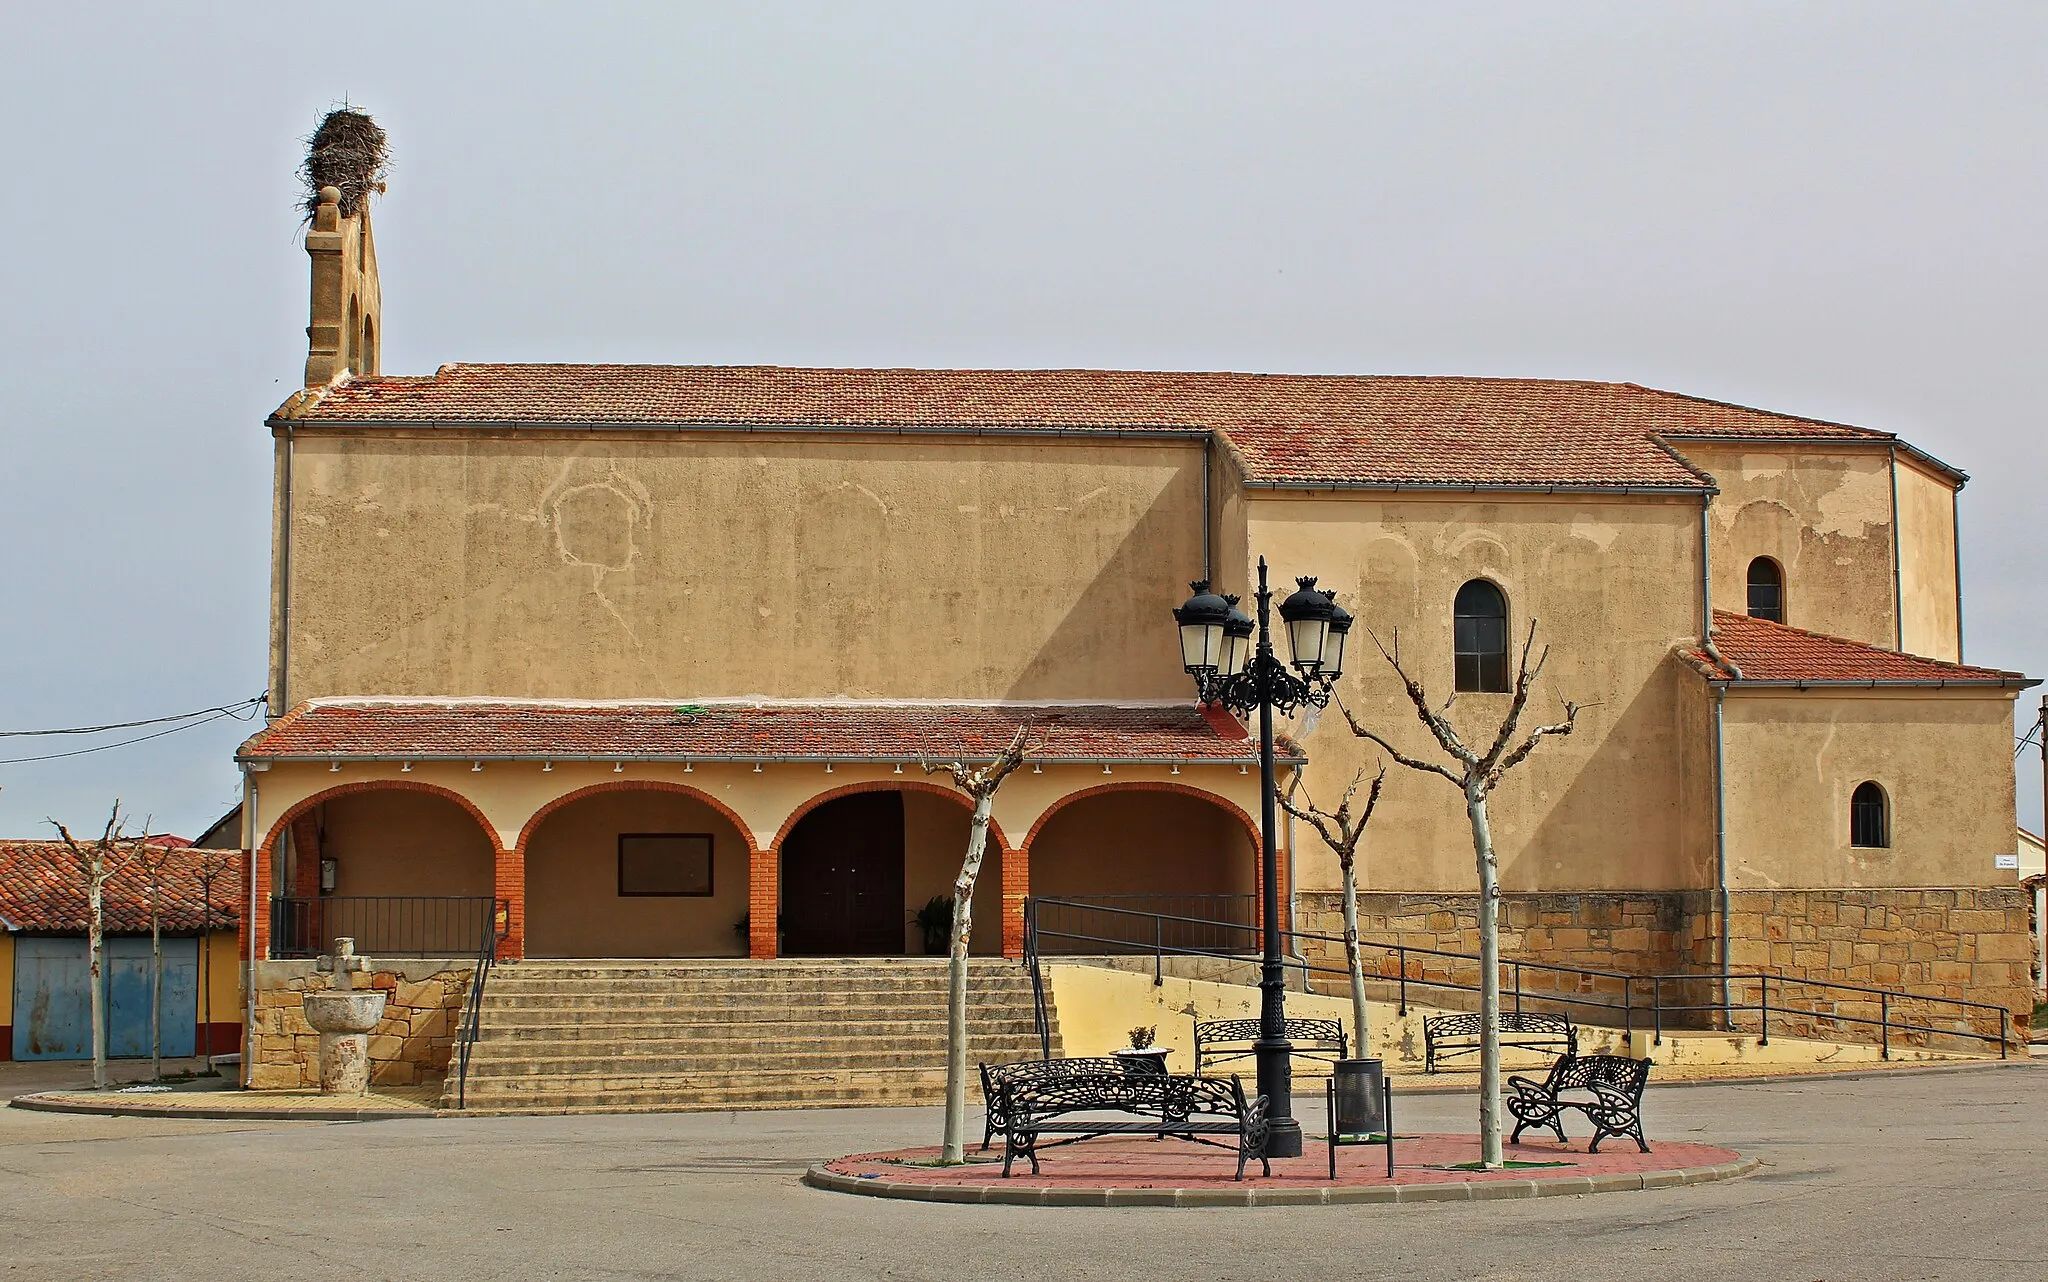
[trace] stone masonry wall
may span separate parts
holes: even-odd
[[[2017,888],[1844,889],[1738,890],[1731,895],[1731,970],[1898,990],[1926,998],[1951,998],[2003,1007],[2012,1013],[2015,1033],[2022,1037],[2033,1006],[2028,896]],[[1631,975],[1676,974],[1715,976],[1719,973],[1717,908],[1713,892],[1569,893],[1506,896],[1502,902],[1500,943],[1503,961],[1537,962]],[[1361,893],[1360,925],[1375,996],[1388,995],[1399,972],[1390,945],[1463,954],[1478,953],[1476,894]],[[1785,1034],[1878,1041],[1878,1019],[1997,1035],[1999,1016],[1928,1000],[1899,1000],[1882,1009],[1877,997],[1772,983],[1771,1006],[1771,1029]],[[1545,1006],[1541,994],[1620,998],[1623,981],[1596,976],[1554,976],[1525,964],[1520,977],[1526,1005],[1572,1013],[1571,1006]],[[1411,999],[1470,1006],[1476,999],[1416,985],[1419,977],[1476,985],[1476,965],[1411,953],[1408,960]],[[1313,892],[1300,897],[1300,930],[1342,937],[1341,895]],[[1667,1007],[1718,1003],[1718,983],[1664,983],[1660,995]],[[1342,968],[1340,946],[1313,943],[1304,950],[1318,964]],[[1763,996],[1756,981],[1736,981],[1729,997],[1739,1007]],[[1674,1012],[1673,1025],[1718,1026],[1717,1018]],[[1630,993],[1638,1004],[1650,1001],[1652,986],[1637,981]],[[1758,1032],[1759,1016],[1738,1013],[1736,1028]],[[1894,1033],[1900,1044],[1926,1044],[1925,1034]]]
[[[357,977],[357,986],[384,989],[388,994],[384,1017],[369,1037],[373,1086],[429,1085],[446,1075],[474,963],[439,959],[372,959],[368,973]],[[318,1036],[303,1019],[302,995],[332,987],[332,975],[319,971],[313,960],[259,962],[256,967],[256,1017],[245,1053],[250,1056],[250,1086],[255,1089],[298,1090],[318,1087]]]

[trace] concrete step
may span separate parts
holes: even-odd
[[[941,1018],[913,1020],[879,1019],[830,1023],[768,1021],[687,1023],[678,1021],[493,1024],[485,1026],[479,1045],[508,1045],[523,1052],[547,1044],[629,1043],[658,1042],[697,1046],[752,1045],[786,1042],[802,1046],[839,1042],[906,1045],[929,1041],[944,1042],[947,1023]],[[1005,1017],[970,1019],[970,1035],[989,1038],[1035,1036],[1035,1025],[1028,1017]]]
[[[610,1075],[645,1077],[688,1077],[712,1074],[724,1078],[739,1078],[769,1070],[824,1073],[849,1077],[872,1070],[932,1068],[943,1070],[946,1051],[942,1045],[913,1052],[882,1048],[860,1050],[838,1049],[797,1052],[737,1050],[713,1054],[695,1052],[679,1055],[634,1050],[630,1053],[579,1053],[562,1056],[521,1055],[513,1058],[473,1057],[470,1069],[471,1086],[484,1079],[529,1078],[570,1079]],[[1036,1044],[973,1041],[969,1051],[970,1064],[1036,1058]]]
[[[839,979],[782,977],[737,981],[720,978],[670,978],[654,976],[623,976],[616,978],[507,977],[494,975],[486,984],[485,997],[592,993],[670,993],[682,995],[813,996],[823,999],[877,998],[906,993],[941,996],[949,991],[943,978],[874,976]],[[974,976],[968,982],[969,993],[1030,994],[1031,986],[1027,977]]]

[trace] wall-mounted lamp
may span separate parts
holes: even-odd
[[[411,773],[413,769],[413,765],[410,761],[402,762],[401,769],[401,773]]]
[[[330,765],[330,773],[337,773],[341,771],[343,765],[338,761],[333,761]]]
[[[472,772],[482,772],[484,769],[484,763],[480,761],[472,763]]]

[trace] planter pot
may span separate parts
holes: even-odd
[[[1151,1047],[1140,1050],[1125,1047],[1112,1052],[1123,1064],[1126,1073],[1135,1076],[1161,1076],[1166,1074],[1166,1062],[1172,1048],[1160,1047]]]
[[[1383,1090],[1384,1075],[1383,1062],[1378,1059],[1343,1059],[1335,1062],[1333,1070],[1333,1108],[1332,1131],[1339,1136],[1381,1134],[1387,1130]]]

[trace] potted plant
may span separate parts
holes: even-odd
[[[1126,1072],[1135,1075],[1164,1075],[1170,1048],[1155,1045],[1156,1026],[1139,1026],[1130,1029],[1128,1035],[1129,1045],[1113,1052],[1124,1064]]]
[[[953,900],[949,895],[935,895],[913,915],[913,923],[921,930],[924,954],[928,956],[943,956],[949,954],[953,921]]]

